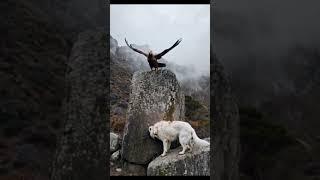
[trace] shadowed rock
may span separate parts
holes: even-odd
[[[153,139],[149,136],[148,127],[161,120],[184,120],[184,98],[179,84],[174,73],[168,70],[158,70],[160,71],[137,72],[133,75],[129,106],[127,116],[128,119],[125,127],[122,146],[122,153],[123,159],[129,162],[137,164],[146,164],[162,152],[161,142]]]
[[[67,96],[63,104],[64,122],[64,128],[60,138],[55,159],[53,163],[52,180],[64,180],[71,179],[84,180],[92,179],[97,180],[108,179],[107,162],[108,149],[109,147],[108,136],[107,107],[107,89],[106,84],[107,64],[106,47],[107,35],[102,32],[97,32],[89,31],[80,34],[78,40],[74,45],[68,63],[69,70],[66,75]]]
[[[239,126],[239,116],[238,107],[234,96],[232,90],[229,77],[225,73],[223,67],[213,53],[212,63],[210,68],[212,73],[211,76],[210,88],[211,90],[211,113],[210,117],[213,119],[213,123],[210,123],[211,129],[213,131],[212,135],[213,139],[211,144],[214,148],[213,152],[211,152],[212,163],[210,164],[211,168],[214,172],[210,174],[214,180],[239,180],[239,167],[238,167],[240,156],[240,149]]]

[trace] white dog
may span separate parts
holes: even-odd
[[[163,142],[163,153],[160,155],[164,157],[170,148],[171,142],[175,141],[178,137],[179,138],[179,142],[182,147],[182,151],[178,153],[183,155],[188,148],[191,152],[192,151],[194,147],[208,146],[211,144],[206,141],[199,138],[194,130],[189,123],[181,121],[161,121],[154,124],[155,125],[149,127],[149,131],[150,135],[153,139],[157,138]]]

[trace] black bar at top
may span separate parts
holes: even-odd
[[[110,0],[110,4],[210,4],[210,0]]]

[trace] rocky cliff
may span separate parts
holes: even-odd
[[[66,83],[67,91],[62,110],[64,114],[64,122],[63,133],[59,140],[59,144],[57,150],[53,166],[52,176],[51,180],[76,179],[107,179],[108,173],[106,166],[107,158],[108,139],[107,136],[108,127],[106,106],[107,108],[107,98],[108,90],[106,82],[107,67],[107,57],[105,53],[107,37],[104,32],[89,31],[80,34],[78,40],[72,49],[71,55],[67,62],[69,70],[66,75]]]
[[[214,180],[237,180],[239,177],[239,168],[238,166],[240,158],[240,145],[239,122],[239,114],[237,105],[232,91],[229,77],[226,75],[223,67],[213,53],[213,55],[211,66],[211,100],[211,116],[214,122],[210,124],[213,131],[211,141],[211,146],[213,146],[213,152],[211,152],[211,169],[213,172],[211,175]]]

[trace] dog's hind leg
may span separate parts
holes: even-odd
[[[181,144],[182,148],[183,148],[182,151],[179,152],[180,156],[181,155],[185,154],[186,148],[187,150],[187,145],[183,144]]]
[[[190,149],[190,139],[193,137],[187,132],[181,132],[179,135],[179,141],[182,147],[183,148],[181,152],[178,153],[180,154],[184,154],[187,149]]]
[[[181,131],[183,132],[180,132],[179,137],[179,141],[182,147],[182,151],[179,152],[179,154],[184,154],[188,148],[189,145],[188,145],[190,141],[191,137],[189,133],[185,131]]]

